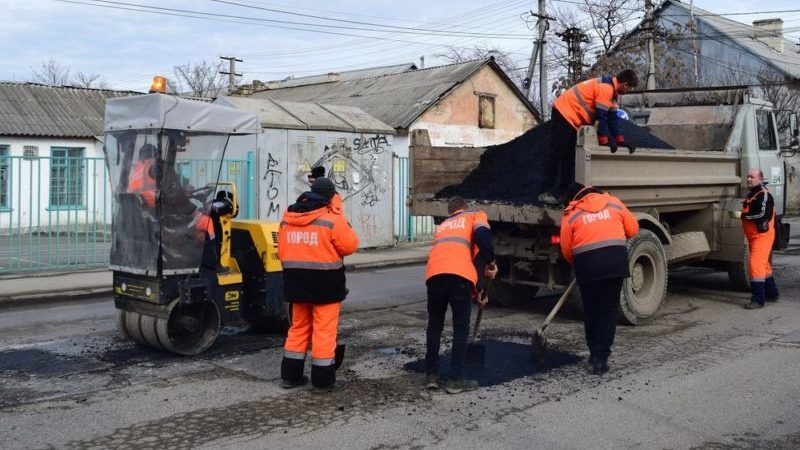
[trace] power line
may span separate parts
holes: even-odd
[[[79,3],[94,6],[108,6],[117,9],[138,8],[133,11],[154,11],[173,14],[185,14],[216,18],[242,20],[268,23],[273,24],[280,24],[287,28],[295,30],[335,34],[327,30],[328,28],[359,31],[378,32],[383,30],[373,28],[323,24],[306,22],[301,22],[234,15],[230,14],[212,13],[201,11],[145,5],[135,3],[106,0],[88,0],[93,3],[69,1],[62,1],[66,3]],[[423,31],[407,30],[394,30],[393,33],[415,35],[488,37],[496,39],[524,40],[528,38],[523,35],[500,34],[490,35],[479,33],[455,31],[449,31],[427,30]],[[326,27],[326,30],[319,30],[303,28],[290,28],[286,25],[299,26]],[[282,27],[275,25],[276,29]]]

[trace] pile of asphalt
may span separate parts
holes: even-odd
[[[550,138],[551,122],[547,121],[509,142],[489,147],[482,155],[478,167],[466,177],[461,184],[448,186],[437,193],[436,198],[448,198],[458,195],[468,199],[499,201],[515,204],[538,204],[537,197],[546,187],[542,185],[545,166],[550,147]],[[635,123],[625,120],[620,120],[620,131],[628,143],[638,148],[670,149],[674,148]],[[627,152],[627,148],[621,148],[618,152]]]

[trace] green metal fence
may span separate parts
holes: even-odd
[[[411,188],[410,183],[410,173],[409,158],[395,156],[394,160],[395,190],[395,199],[394,203],[395,215],[395,237],[398,242],[403,242],[426,241],[432,239],[435,229],[435,225],[431,216],[419,216],[411,215],[408,205],[408,197]]]
[[[112,195],[108,173],[103,158],[73,156],[67,148],[54,151],[51,157],[0,156],[0,274],[6,274],[45,271],[71,271],[108,265],[111,236]],[[244,160],[206,161],[187,161],[183,172],[194,186],[201,186],[212,180],[219,172],[221,181],[234,182],[237,186],[240,205],[240,218],[253,218],[255,213],[254,161],[252,153]]]

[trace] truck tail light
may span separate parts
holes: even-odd
[[[556,234],[554,234],[550,236],[550,241],[551,245],[560,245],[560,235]]]

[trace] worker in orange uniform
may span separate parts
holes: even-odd
[[[152,144],[143,144],[139,151],[139,160],[133,168],[128,179],[128,192],[139,194],[146,206],[151,209],[155,209],[157,189],[157,183],[155,177],[156,147]]]
[[[544,191],[537,197],[541,203],[554,205],[559,203],[559,199],[567,200],[563,194],[567,186],[575,180],[575,149],[577,141],[577,131],[580,126],[598,123],[598,141],[600,145],[609,146],[612,153],[616,152],[618,146],[626,146],[631,154],[635,151],[635,147],[625,141],[624,137],[619,131],[619,119],[617,113],[617,97],[638,85],[637,73],[630,69],[622,70],[616,77],[603,77],[586,80],[567,90],[554,101],[551,114],[550,151],[545,168],[542,187]]]
[[[775,228],[774,198],[763,182],[763,172],[759,169],[749,169],[747,176],[747,184],[750,190],[743,204],[741,212],[735,212],[735,217],[742,219],[743,230],[749,246],[749,261],[751,296],[750,304],[745,305],[745,309],[756,309],[763,308],[765,301],[776,302],[779,297],[779,292],[773,276],[769,260],[775,237]]]
[[[325,168],[322,166],[316,166],[312,168],[307,177],[309,186],[313,185],[316,178],[323,177],[325,176]],[[335,209],[343,211],[343,201],[340,194],[337,191],[331,201],[331,206]]]
[[[292,303],[292,323],[286,340],[281,368],[282,387],[290,388],[306,384],[309,379],[303,375],[305,359],[310,347],[312,356],[311,382],[314,387],[320,389],[332,389],[336,380],[335,370],[338,323],[341,305],[347,294],[343,257],[355,252],[358,247],[358,237],[340,210],[333,209],[330,203],[335,193],[335,187],[329,178],[317,177],[309,192],[304,193],[285,213],[280,226],[278,252],[283,268],[285,300]]]
[[[608,359],[614,339],[621,291],[624,279],[630,276],[628,259],[627,240],[635,235],[639,228],[637,220],[620,200],[596,188],[573,182],[565,192],[571,200],[565,210],[561,223],[560,244],[563,255],[573,266],[584,309],[585,334],[590,353],[587,369],[592,373],[602,375],[608,371]]]
[[[493,279],[498,274],[488,219],[483,211],[471,211],[463,198],[455,196],[448,203],[448,217],[436,229],[432,247],[426,269],[428,324],[427,328],[426,385],[427,389],[439,389],[439,355],[441,336],[448,304],[451,308],[453,321],[453,336],[451,369],[446,388],[447,392],[453,394],[476,389],[478,381],[464,379],[464,367],[470,323],[471,301],[480,299],[477,292],[478,275],[474,260],[485,261],[485,267],[480,268],[488,279]]]

